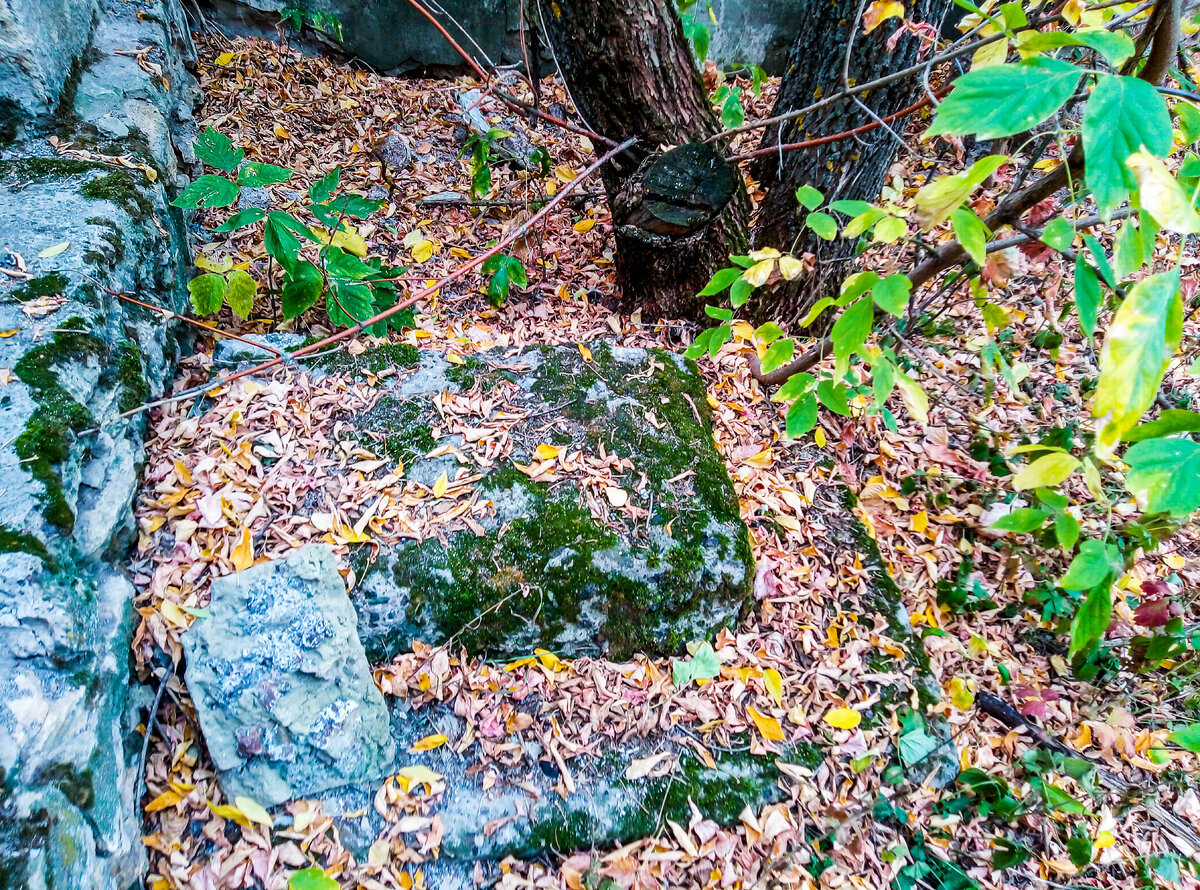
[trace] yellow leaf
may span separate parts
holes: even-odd
[[[242,530],[241,540],[232,550],[230,557],[236,571],[242,571],[250,567],[254,562],[253,544],[249,528],[247,527]]]
[[[285,140],[290,138],[290,132],[284,127],[282,125],[276,124],[273,129],[274,134],[278,139]]]
[[[1056,485],[1066,480],[1080,465],[1080,461],[1068,454],[1057,452],[1052,452],[1037,459],[1025,467],[1012,478],[1011,483],[1014,490],[1022,490]]]
[[[589,348],[580,343],[577,343],[578,348],[584,360],[588,362],[592,362],[592,354]]]
[[[561,660],[556,654],[545,649],[538,648],[534,650],[535,654],[538,658],[543,666],[551,670],[558,670],[561,664]]]
[[[1125,163],[1132,171],[1138,183],[1141,206],[1152,215],[1155,221],[1164,229],[1184,235],[1200,232],[1200,217],[1192,207],[1190,196],[1161,160],[1143,150],[1129,156]]]
[[[541,461],[552,460],[557,458],[563,449],[553,445],[544,443],[537,446],[534,453],[536,458]]]
[[[782,706],[782,681],[781,676],[777,670],[773,669],[765,669],[763,672],[763,679],[765,688],[775,702],[777,706]]]
[[[898,17],[903,19],[905,14],[904,4],[895,0],[875,0],[865,11],[863,15],[864,33],[869,34],[883,22],[891,18]]]
[[[370,536],[364,531],[358,531],[348,525],[341,525],[334,533],[336,543],[366,543],[371,540]]]
[[[411,246],[411,254],[415,262],[421,263],[429,260],[432,256],[434,251],[432,242],[426,239],[421,239]]]
[[[397,774],[396,778],[406,792],[414,786],[424,785],[430,794],[434,793],[434,788],[440,784],[444,777],[440,774],[422,765],[403,767]]]
[[[803,272],[804,268],[803,264],[790,254],[779,258],[779,270],[781,275],[784,279],[789,281],[797,279]]]
[[[50,258],[62,253],[70,246],[71,241],[64,241],[44,249],[38,253],[38,258]]]
[[[553,171],[557,178],[564,183],[568,183],[577,177],[578,174],[567,164],[562,164],[555,167]]]
[[[244,828],[250,828],[252,824],[250,820],[237,807],[229,805],[215,805],[210,802],[207,802],[208,807],[215,815],[232,821]]]
[[[331,244],[359,257],[365,257],[368,251],[366,240],[356,231],[347,227],[335,232],[331,240]]]
[[[440,498],[444,496],[448,488],[448,479],[447,472],[443,471],[433,485],[432,491],[435,498]]]
[[[157,812],[174,806],[182,800],[182,796],[176,790],[169,790],[164,792],[146,805],[145,812],[150,813]]]
[[[766,446],[756,453],[744,459],[744,463],[761,468],[769,468],[773,462],[773,453],[770,446]]]
[[[170,623],[180,628],[187,628],[189,624],[187,616],[175,602],[168,600],[163,600],[159,605],[159,613]]]
[[[852,730],[861,723],[861,713],[851,708],[840,707],[832,709],[823,716],[823,722],[837,729]]]
[[[221,54],[214,59],[214,64],[221,67],[227,66],[231,63],[235,56],[235,53],[231,52],[227,52]]]
[[[776,718],[762,714],[751,705],[746,710],[759,731],[764,738],[771,741],[783,741],[786,737],[780,723]]]
[[[814,440],[819,447],[824,447],[827,442],[827,438],[823,428],[817,426],[813,433]]]
[[[456,353],[446,353],[445,358],[449,363],[457,365],[465,365],[466,362],[464,358]]]
[[[235,801],[236,807],[249,819],[270,828],[274,825],[273,819],[264,807],[252,798],[245,796],[236,796]]]
[[[227,272],[233,268],[233,264],[226,257],[219,261],[219,262],[202,253],[195,258],[195,265],[199,268],[211,273],[222,274]]]
[[[769,258],[758,262],[749,268],[742,274],[742,278],[754,287],[760,287],[766,282],[774,269],[776,260]]]
[[[1186,565],[1186,560],[1181,554],[1173,553],[1164,557],[1164,562],[1171,568],[1176,570],[1181,569]]]
[[[538,659],[534,656],[526,656],[507,663],[504,667],[505,671],[511,671],[537,663]]]
[[[433,750],[442,746],[448,741],[448,737],[443,734],[433,734],[425,737],[415,743],[409,750],[414,753]]]
[[[910,529],[915,532],[922,534],[927,530],[929,518],[927,512],[923,510],[910,518]]]
[[[618,508],[625,506],[628,502],[628,493],[624,490],[618,487],[612,486],[606,486],[604,491],[607,499],[613,507]]]
[[[575,232],[584,234],[590,231],[593,227],[595,223],[595,219],[582,219],[574,224],[572,228]]]
[[[961,678],[956,677],[951,679],[948,690],[949,691],[951,703],[960,710],[967,710],[971,708],[974,702],[975,697],[967,682]]]
[[[923,425],[928,423],[929,402],[927,393],[912,377],[897,369],[895,373],[895,383],[900,395],[901,400],[909,414],[916,420]]]
[[[20,333],[20,329],[12,329],[4,331],[0,331],[0,338],[6,339]]]

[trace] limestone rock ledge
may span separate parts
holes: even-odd
[[[156,313],[122,302],[108,291],[118,291],[178,313],[185,307],[186,234],[184,218],[169,206],[181,174],[190,170],[190,120],[198,89],[188,70],[191,46],[178,0],[78,0],[0,0],[0,266],[0,331],[0,573],[0,887],[126,888],[137,882],[144,867],[137,767],[144,716],[129,706],[133,587],[118,568],[133,533],[132,499],[140,476],[145,415],[119,420],[117,415],[160,393],[172,376],[178,350],[174,330]],[[70,150],[59,155],[49,137]]]

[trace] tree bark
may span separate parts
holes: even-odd
[[[855,254],[855,242],[839,238],[827,243],[802,226],[807,212],[795,199],[796,189],[807,184],[818,188],[828,201],[843,199],[877,201],[900,143],[887,127],[828,145],[816,151],[798,151],[765,157],[754,163],[753,174],[769,191],[759,210],[753,240],[755,247],[773,247],[800,255],[811,253],[815,259],[814,272],[754,296],[748,307],[756,318],[794,325],[821,297],[837,295]],[[908,33],[900,37],[893,50],[887,45],[900,20],[887,20],[865,35],[859,12],[867,5],[859,0],[807,3],[797,18],[797,35],[771,116],[794,111],[843,88],[843,74],[848,74],[849,86],[876,78],[886,71],[906,67],[917,62],[921,41]],[[911,105],[924,92],[920,78],[913,77],[858,97],[875,115],[851,99],[771,127],[765,131],[760,148],[821,137],[863,126]],[[953,0],[913,0],[906,18],[938,27]],[[892,126],[902,132],[903,120]]]
[[[672,0],[539,0],[539,10],[567,88],[584,122],[596,132],[617,141],[636,136],[640,142],[603,171],[613,217],[618,282],[624,311],[640,309],[646,318],[701,318],[706,300],[696,297],[716,269],[728,266],[728,256],[746,251],[749,207],[741,174],[721,158],[725,148],[694,145],[720,131]],[[663,147],[685,147],[665,154]]]

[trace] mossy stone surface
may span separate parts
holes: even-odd
[[[483,468],[475,492],[483,534],[463,530],[386,549],[376,564],[360,567],[365,577],[351,593],[360,615],[360,634],[372,660],[382,660],[408,648],[413,639],[434,643],[450,640],[486,657],[510,657],[542,647],[571,656],[603,654],[621,660],[639,652],[666,655],[737,621],[747,601],[754,575],[749,539],[727,471],[714,443],[705,387],[693,363],[665,351],[622,348],[602,342],[591,344],[589,361],[576,346],[544,346],[505,356],[482,354],[466,365],[448,365],[439,355],[423,352],[419,367],[397,375],[373,410],[351,420],[359,429],[360,442],[405,463],[409,477],[429,485],[443,472],[454,478],[455,460],[426,454],[467,447],[461,434],[433,435],[440,422],[433,401],[441,392],[483,394],[494,410],[521,412],[527,418],[509,429],[513,452]],[[537,463],[534,451],[545,442],[591,457],[614,455],[633,463],[610,479],[639,511],[635,517],[614,509],[600,522],[578,473],[557,473],[551,481],[537,481],[517,468]]]

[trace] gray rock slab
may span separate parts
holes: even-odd
[[[371,660],[387,660],[416,640],[433,644],[452,639],[472,653],[508,658],[540,647],[571,656],[605,654],[620,661],[637,653],[670,654],[735,622],[748,602],[754,570],[749,539],[725,465],[714,444],[706,387],[693,362],[667,351],[623,348],[599,341],[590,345],[590,362],[575,345],[534,347],[512,355],[482,354],[454,367],[437,353],[420,353],[419,363],[389,378],[389,387],[372,410],[346,419],[362,446],[402,461],[408,479],[431,487],[444,472],[452,480],[460,467],[454,452],[471,451],[468,427],[446,427],[433,403],[441,393],[475,393],[495,411],[528,417],[506,429],[514,450],[499,460],[464,461],[481,477],[469,494],[478,526],[384,548],[373,563],[366,549],[351,558],[359,579],[351,594],[360,617],[359,631]],[[534,452],[543,443],[556,445],[584,460],[627,460],[608,477],[612,492],[588,483],[583,472],[548,472],[545,478],[534,478],[518,469],[540,463]]]
[[[310,545],[280,560],[260,564],[213,582],[208,617],[199,618],[182,637],[187,660],[186,681],[196,705],[204,738],[227,796],[246,795],[267,806],[379,777],[388,772],[395,752],[384,699],[375,684],[356,630],[356,617],[329,545]]]

